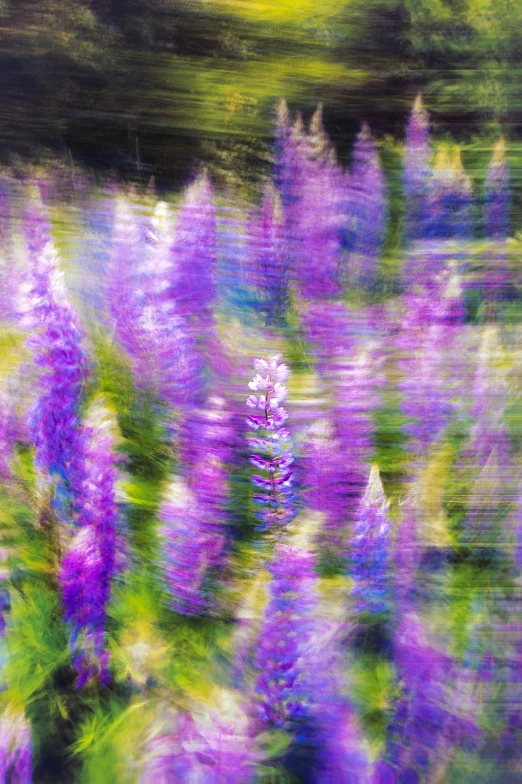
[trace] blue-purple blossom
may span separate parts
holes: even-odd
[[[331,455],[327,455],[325,468],[331,475],[330,483],[337,483],[336,494],[336,508],[329,511],[327,524],[330,529],[338,533],[352,520],[367,481],[368,465],[372,450],[372,438],[374,427],[371,415],[373,410],[381,405],[377,389],[384,384],[379,367],[379,359],[373,345],[365,339],[369,329],[367,321],[364,317],[359,320],[349,312],[344,303],[313,303],[304,318],[306,335],[316,360],[316,366],[322,382],[328,385],[333,394],[332,423],[331,435],[342,461]],[[332,474],[334,462],[336,477]]]
[[[73,508],[75,525],[77,530],[67,548],[61,565],[60,576],[65,619],[70,625],[70,643],[74,666],[78,673],[77,687],[81,688],[94,675],[99,674],[102,682],[107,682],[109,677],[107,666],[108,655],[105,649],[106,636],[105,631],[106,609],[110,598],[111,582],[117,570],[116,552],[118,513],[116,500],[117,458],[114,450],[113,423],[107,411],[99,404],[92,408],[81,433],[81,448],[75,462],[73,475],[74,503]]]
[[[388,211],[386,190],[381,163],[369,126],[364,122],[356,139],[353,152],[353,160],[345,191],[345,207],[346,223],[343,239],[343,245],[348,254],[348,269],[344,275],[351,285],[371,285],[375,278],[377,266],[383,245],[386,228]]]
[[[448,270],[438,278],[404,295],[405,312],[398,340],[399,352],[399,366],[404,375],[400,388],[404,396],[400,409],[409,420],[405,428],[410,437],[409,448],[417,455],[425,456],[433,443],[441,436],[449,422],[452,411],[453,381],[450,361],[458,326],[463,323],[464,313],[463,300],[458,278]]]
[[[431,150],[429,140],[429,116],[423,105],[421,93],[416,98],[410,114],[406,134],[404,169],[403,177],[406,201],[407,236],[410,241],[426,237],[428,230],[429,207],[428,200],[431,181],[431,170],[430,166]]]
[[[266,608],[259,638],[254,665],[258,673],[255,689],[258,696],[258,713],[263,724],[278,728],[288,727],[288,722],[304,715],[306,696],[299,660],[311,628],[311,611],[313,607],[315,588],[314,559],[310,553],[294,544],[278,543],[268,568],[272,578],[269,589],[270,599]]]
[[[484,221],[487,237],[503,240],[509,234],[510,221],[509,215],[511,204],[511,200],[509,170],[505,158],[505,141],[502,137],[496,145],[488,168],[485,189]]]
[[[226,781],[232,784],[248,784],[255,780],[256,764],[261,758],[251,733],[249,718],[244,708],[225,689],[219,689],[219,708],[196,709],[190,714],[182,714],[172,717],[167,714],[163,722],[148,740],[139,780],[140,784],[150,784],[192,781],[208,784],[221,784]]]
[[[425,627],[415,613],[410,612],[401,619],[395,638],[395,658],[403,688],[402,698],[397,703],[394,718],[389,730],[389,740],[384,759],[378,767],[380,778],[375,781],[391,782],[429,780],[436,770],[441,771],[448,762],[455,746],[466,741],[476,741],[480,733],[474,719],[476,707],[471,697],[452,693],[461,680],[457,666],[449,655],[432,643]]]
[[[32,747],[30,726],[23,713],[8,707],[0,718],[0,783],[5,784],[31,784],[33,778],[32,773]]]
[[[51,239],[48,222],[41,206],[35,203],[28,211],[24,225],[27,253],[27,276],[21,291],[22,299],[23,325],[34,331],[26,342],[32,350],[35,364],[42,370],[38,380],[39,392],[38,397],[29,414],[29,424],[31,440],[36,450],[37,466],[48,475],[66,481],[69,467],[76,453],[84,388],[88,375],[89,365],[87,355],[83,347],[84,334],[77,313],[68,301],[58,258]]]
[[[252,217],[249,227],[249,249],[251,253],[250,263],[254,266],[253,276],[256,287],[262,294],[262,306],[265,311],[268,324],[279,321],[283,318],[286,308],[288,297],[289,258],[284,235],[284,219],[279,196],[271,186],[267,186],[264,193],[262,206],[260,212]]]
[[[447,146],[441,146],[438,151],[433,164],[433,168],[429,204],[429,221],[430,225],[429,236],[435,239],[445,240],[452,239],[468,239],[471,233],[472,184],[470,178],[464,171],[461,160],[460,149],[456,147],[451,153]]]
[[[182,440],[181,465],[185,478],[172,477],[165,492],[159,515],[162,525],[162,567],[170,599],[170,606],[179,613],[191,615],[208,611],[212,605],[209,581],[223,562],[227,514],[226,506],[228,491],[226,465],[229,458],[228,444],[230,440],[229,414],[222,399],[210,398],[207,403],[207,408],[199,412],[193,412],[195,422],[190,422]]]
[[[377,465],[372,467],[366,490],[361,500],[353,530],[350,558],[350,574],[354,580],[352,595],[355,600],[357,612],[373,614],[386,611],[389,607],[389,558],[391,526],[387,514],[387,503]]]
[[[288,391],[282,382],[286,381],[290,374],[288,367],[280,362],[280,354],[268,360],[259,359],[254,361],[254,367],[257,372],[249,386],[252,391],[260,394],[250,394],[246,401],[246,406],[254,411],[263,412],[250,415],[247,419],[247,424],[256,436],[249,439],[249,446],[254,451],[249,460],[256,470],[251,479],[255,489],[253,500],[260,508],[256,513],[260,531],[287,524],[294,516],[296,511],[293,499],[293,473],[291,467],[294,460],[291,448],[291,437],[284,425],[289,416],[281,404],[286,398]]]

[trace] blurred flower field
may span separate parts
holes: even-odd
[[[431,141],[428,114],[419,94],[411,110],[402,154],[402,222],[391,229],[390,187],[371,128],[363,122],[347,170],[339,164],[318,108],[307,124],[282,101],[276,109],[272,175],[251,202],[214,183],[203,167],[180,194],[94,178],[86,171],[4,171],[0,184],[0,633],[0,782],[164,783],[317,782],[326,784],[521,781],[522,620],[518,611],[522,561],[522,350],[522,248],[504,139],[497,141],[481,188],[473,187],[455,144]],[[392,229],[400,235],[392,259],[389,240]]]

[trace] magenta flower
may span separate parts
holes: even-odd
[[[250,429],[257,435],[249,440],[249,446],[258,451],[250,457],[250,462],[260,473],[252,474],[252,483],[257,491],[252,499],[261,508],[255,515],[259,521],[259,529],[264,530],[284,525],[292,519],[296,512],[293,500],[293,473],[290,467],[294,460],[291,450],[291,442],[290,435],[284,426],[289,416],[281,404],[286,398],[288,392],[283,383],[289,377],[290,372],[287,366],[279,363],[280,354],[268,360],[259,359],[254,361],[254,367],[257,372],[253,380],[248,384],[251,390],[260,394],[250,394],[245,403],[251,410],[263,412],[249,416],[246,421]]]

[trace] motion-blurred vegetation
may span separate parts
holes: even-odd
[[[79,162],[98,168],[115,167],[122,175],[154,175],[167,182],[183,179],[198,161],[204,161],[218,178],[256,179],[267,167],[274,101],[282,95],[304,112],[323,101],[327,128],[343,159],[347,155],[362,117],[369,121],[377,137],[400,136],[413,96],[422,89],[437,135],[449,134],[461,143],[471,143],[470,164],[474,149],[503,133],[516,151],[522,112],[522,5],[519,0],[287,0],[35,0],[4,0],[0,3],[1,155],[10,163],[59,153],[72,166]]]

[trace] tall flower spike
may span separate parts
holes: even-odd
[[[484,220],[487,237],[501,240],[506,238],[509,232],[509,213],[511,202],[509,172],[505,157],[506,146],[505,141],[502,137],[495,146],[488,169],[485,190]]]
[[[414,240],[421,239],[428,235],[428,200],[431,176],[430,160],[431,152],[429,141],[429,116],[422,103],[422,97],[420,93],[415,100],[409,119],[406,134],[404,172],[403,176],[406,200],[406,215],[408,240]]]
[[[267,725],[278,728],[288,727],[288,722],[303,715],[306,694],[300,679],[300,656],[310,630],[311,610],[314,600],[315,587],[314,560],[311,554],[295,545],[279,543],[269,568],[272,578],[269,591],[270,600],[266,608],[254,665],[259,674],[256,681],[256,691],[259,696],[258,710],[261,721]]]
[[[205,613],[212,606],[208,582],[223,561],[223,552],[225,544],[226,506],[228,492],[226,466],[229,456],[227,444],[230,440],[229,415],[221,398],[210,398],[205,419],[200,412],[193,434],[192,446],[181,459],[187,479],[173,478],[165,494],[159,515],[163,525],[163,570],[173,609],[180,613],[189,615]]]
[[[92,406],[82,431],[81,451],[76,460],[74,474],[75,520],[78,531],[72,540],[63,559],[60,576],[66,621],[71,625],[70,645],[78,675],[77,687],[82,687],[89,678],[98,673],[104,683],[108,679],[107,662],[108,656],[105,650],[105,628],[106,608],[110,599],[111,583],[117,570],[116,549],[118,514],[116,499],[117,459],[114,449],[114,425],[109,413],[99,402]]]
[[[301,294],[308,299],[326,299],[341,293],[337,279],[341,250],[341,233],[344,217],[342,209],[343,191],[344,184],[340,168],[321,153],[320,148],[312,147],[309,140],[306,167],[306,178],[302,192],[298,215],[298,226],[299,248],[293,271]],[[321,146],[326,143],[321,135]]]
[[[216,286],[215,275],[217,262],[216,253],[216,222],[212,186],[207,174],[203,172],[186,191],[184,200],[177,218],[175,236],[171,251],[173,266],[173,283],[171,293],[177,303],[183,317],[203,323],[211,319],[211,308],[216,296]]]
[[[284,220],[280,198],[270,184],[265,190],[261,211],[259,215],[255,215],[250,222],[249,231],[249,242],[252,254],[252,261],[254,265],[254,282],[263,299],[263,307],[266,312],[267,325],[281,320],[285,313],[288,297],[288,254],[284,239]]]
[[[432,780],[436,772],[443,770],[456,746],[465,741],[474,741],[478,738],[479,732],[473,718],[474,706],[463,705],[462,701],[455,698],[454,690],[460,674],[451,657],[432,643],[423,624],[415,613],[408,613],[401,620],[395,639],[396,662],[404,688],[404,694],[397,707],[393,723],[388,732],[389,740],[384,760],[379,767],[381,778],[376,780],[385,782]]]
[[[366,492],[361,500],[354,528],[354,534],[351,545],[351,567],[350,572],[355,582],[352,594],[356,601],[356,611],[372,614],[387,611],[389,604],[388,565],[391,526],[387,514],[387,504],[378,468],[375,464],[371,470]]]
[[[432,186],[430,192],[430,236],[436,239],[444,240],[453,239],[465,239],[470,236],[471,226],[472,187],[470,178],[463,169],[460,150],[457,146],[452,152],[447,145],[443,145],[438,150],[433,166]]]
[[[260,394],[251,394],[245,402],[249,408],[264,413],[251,415],[247,419],[248,426],[256,433],[256,437],[249,440],[249,445],[258,451],[250,457],[250,463],[261,473],[252,475],[252,483],[258,492],[254,495],[254,502],[261,507],[256,514],[259,524],[258,529],[263,530],[284,525],[294,517],[296,512],[293,500],[293,474],[290,467],[294,460],[291,450],[291,441],[289,433],[284,426],[288,416],[287,411],[280,405],[286,398],[288,389],[281,383],[288,379],[290,372],[286,364],[280,364],[280,354],[268,360],[258,359],[254,361],[254,367],[257,372],[253,380],[248,384],[251,390]]]
[[[11,708],[7,708],[0,719],[0,782],[14,784],[32,784],[32,749],[30,725],[22,713],[16,712]]]
[[[68,301],[57,254],[51,241],[49,227],[41,205],[33,204],[26,217],[24,226],[28,259],[27,279],[22,291],[23,325],[34,331],[26,343],[33,351],[34,363],[43,370],[39,378],[39,395],[29,415],[31,439],[36,449],[37,465],[50,476],[56,476],[62,484],[66,479],[69,466],[76,453],[84,386],[88,375],[88,360],[82,345],[84,336],[77,314]]]
[[[353,161],[345,192],[346,226],[343,241],[344,248],[349,252],[348,269],[343,275],[353,285],[371,285],[374,280],[377,266],[383,244],[386,227],[388,209],[385,183],[380,160],[369,126],[365,122],[356,138],[353,154]]]

